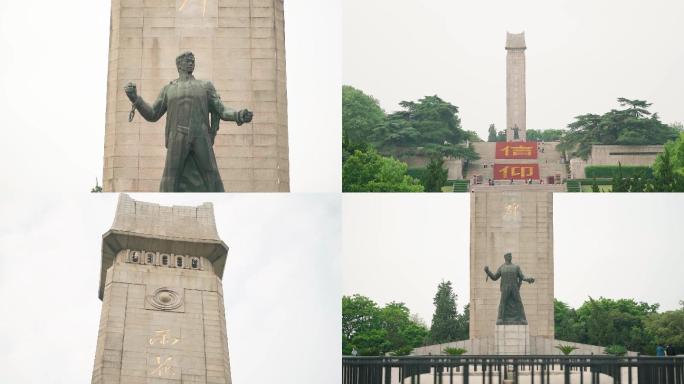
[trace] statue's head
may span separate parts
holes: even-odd
[[[195,64],[195,58],[193,53],[189,51],[182,53],[176,58],[176,66],[179,72],[193,73]]]
[[[505,262],[510,263],[512,260],[512,254],[509,252],[504,255]]]

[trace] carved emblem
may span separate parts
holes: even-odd
[[[182,295],[170,288],[166,287],[162,287],[155,290],[151,295],[147,296],[147,300],[150,305],[155,308],[161,310],[173,310],[179,308],[183,304],[183,300]]]

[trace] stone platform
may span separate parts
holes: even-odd
[[[529,327],[528,325],[496,325],[495,330],[495,350],[498,355],[525,355],[531,353]]]

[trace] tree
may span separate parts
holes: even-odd
[[[577,311],[579,322],[584,324],[585,333],[583,342],[590,344],[603,346],[618,345],[625,346],[628,350],[639,351],[645,351],[651,342],[644,328],[644,323],[647,317],[657,312],[658,304],[652,305],[642,302],[637,302],[632,299],[620,299],[616,300],[601,298],[595,300],[590,297]]]
[[[448,342],[468,338],[467,331],[464,327],[462,319],[458,313],[456,302],[457,296],[453,291],[451,281],[442,281],[438,286],[437,292],[433,300],[435,307],[429,336],[430,342],[435,344]]]
[[[344,85],[342,89],[342,129],[343,133],[349,141],[353,143],[368,142],[375,128],[383,123],[385,119],[384,111],[380,108],[378,100],[351,86]]]
[[[668,142],[664,145],[663,152],[657,156],[654,165],[654,177],[655,181],[654,190],[661,192],[684,192],[684,132],[681,132],[676,140]]]
[[[470,143],[482,140],[473,131],[466,131],[462,129],[457,107],[434,95],[425,97],[416,101],[403,101],[399,103],[402,109],[389,115],[384,123],[376,127],[373,136],[372,142],[382,154],[397,157],[416,155],[437,156],[451,156],[468,160],[480,158],[466,142]]]
[[[363,355],[379,355],[382,344],[384,340],[384,335],[380,330],[380,323],[379,314],[380,310],[375,302],[364,296],[358,295],[342,297],[342,346],[343,354],[349,355],[354,347]]]
[[[552,141],[559,141],[563,135],[565,131],[560,129],[550,129],[544,130],[526,129],[526,139],[529,141],[543,141],[547,142]]]
[[[364,152],[357,149],[352,155],[351,154],[343,164],[343,192],[423,192],[423,187],[419,181],[407,175],[407,165],[395,159],[381,156],[373,149]]]
[[[575,117],[575,121],[568,125],[569,130],[563,135],[558,149],[562,151],[569,151],[572,156],[580,157],[586,160],[590,154],[592,145],[596,144],[613,145],[648,145],[663,144],[669,140],[673,140],[678,134],[677,129],[660,122],[657,113],[652,113],[647,110],[652,104],[642,100],[632,100],[619,97],[618,102],[623,109],[618,110],[614,109],[601,115],[587,114]]]
[[[442,186],[446,184],[448,174],[448,170],[443,168],[444,160],[440,157],[433,157],[427,167],[424,175],[423,184],[425,192],[441,192]]]
[[[395,355],[405,355],[409,353],[415,348],[423,344],[428,331],[424,324],[413,320],[409,310],[403,303],[392,302],[381,308],[374,302],[365,296],[355,295],[342,297],[342,353],[348,356],[355,347],[361,356],[379,356],[387,353]]]
[[[645,329],[647,333],[652,338],[651,347],[649,353],[653,354],[655,351],[655,346],[658,344],[664,345],[671,344],[677,353],[684,353],[684,306],[677,310],[654,314],[645,319]]]
[[[565,303],[561,301],[554,299],[554,320],[555,338],[559,340],[578,342],[583,339],[583,334],[580,323],[579,324],[576,311]]]
[[[497,132],[494,124],[490,124],[488,131],[488,142],[496,142],[497,140]]]

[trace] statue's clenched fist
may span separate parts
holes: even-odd
[[[131,102],[135,102],[137,99],[137,91],[135,83],[129,82],[124,88],[125,91],[127,96]]]
[[[253,113],[247,109],[244,109],[237,112],[236,121],[238,125],[240,125],[244,123],[247,123],[252,121]]]

